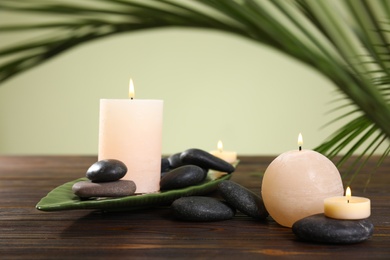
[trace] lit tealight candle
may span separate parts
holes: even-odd
[[[227,151],[223,150],[223,144],[221,140],[219,140],[217,146],[218,150],[210,151],[211,154],[219,158],[224,160],[229,163],[234,163],[237,159],[237,153],[233,151]]]
[[[291,227],[296,221],[305,217],[319,213],[323,213],[324,209],[323,199],[330,197],[343,195],[343,188],[340,174],[335,165],[327,158],[321,154],[315,151],[302,149],[302,137],[300,134],[298,140],[298,149],[283,153],[273,160],[266,170],[262,182],[262,197],[267,210],[273,219],[282,226]]]
[[[347,187],[345,196],[332,197],[324,199],[324,212],[325,216],[336,219],[353,220],[360,219],[364,219],[369,217],[371,213],[370,204],[370,199],[362,197],[351,196],[351,188]]]
[[[99,150],[98,159],[116,159],[122,161],[127,167],[128,171],[123,179],[131,180],[135,182],[136,186],[136,193],[150,193],[159,191],[162,139],[163,107],[163,100],[146,100],[134,99],[134,86],[132,80],[130,80],[129,87],[129,99],[100,99],[100,106],[99,137]]]

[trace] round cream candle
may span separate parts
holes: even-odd
[[[317,152],[310,150],[301,150],[302,138],[299,134],[299,149],[283,153],[273,160],[266,170],[262,182],[262,197],[267,210],[273,219],[282,226],[291,227],[296,221],[313,214],[323,213],[324,209],[324,199],[333,196],[339,196],[343,194],[343,188],[341,178],[339,172],[336,167],[328,158]]]
[[[223,150],[223,145],[222,141],[219,140],[217,144],[217,149],[219,150],[210,151],[210,155],[211,154],[217,157],[226,161],[226,162],[231,163],[235,162],[237,159],[237,153],[233,151],[227,151]]]
[[[150,193],[159,191],[161,163],[162,132],[163,114],[163,100],[139,100],[133,99],[134,93],[132,80],[130,83],[130,88],[129,95],[131,99],[100,99],[99,145],[98,159],[118,159],[127,165],[128,171],[123,179],[135,181],[136,186],[136,193]]]
[[[351,196],[351,191],[349,186],[346,191],[346,196],[340,196],[328,198],[324,199],[324,215],[331,218],[337,219],[348,220],[352,220],[363,219],[367,218],[371,215],[370,200],[367,198],[361,197]]]

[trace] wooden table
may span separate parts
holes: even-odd
[[[295,258],[324,258],[335,257],[344,259],[367,258],[390,258],[390,160],[386,160],[380,169],[373,175],[365,193],[363,193],[368,170],[358,176],[352,186],[354,195],[369,197],[372,203],[372,214],[371,219],[375,226],[374,236],[362,243],[349,245],[336,245],[307,243],[298,240],[289,228],[281,227],[270,218],[266,221],[256,221],[238,212],[235,218],[225,221],[204,223],[177,221],[172,216],[169,208],[148,209],[136,212],[108,213],[103,214],[92,210],[86,210],[51,212],[42,212],[35,209],[36,203],[51,190],[61,184],[83,176],[87,168],[97,159],[93,156],[86,157],[74,156],[16,157],[2,156],[0,160],[0,259],[91,259],[168,258],[233,259],[247,259],[276,256],[287,256]],[[259,194],[262,174],[273,157],[242,157],[239,166],[231,179]]]

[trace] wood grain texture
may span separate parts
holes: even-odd
[[[289,228],[281,227],[269,217],[266,221],[256,221],[238,212],[233,220],[202,223],[179,221],[174,219],[169,208],[156,208],[133,212],[102,213],[97,211],[87,210],[52,212],[41,212],[35,209],[36,203],[51,190],[61,184],[83,176],[90,165],[96,161],[96,156],[50,156],[32,157],[24,156],[4,157],[0,158],[0,259],[90,259],[143,258],[151,259],[155,258],[231,259],[243,258],[248,259],[275,256],[288,256],[294,258],[327,258],[332,257],[353,259],[358,258],[389,258],[390,251],[390,159],[386,161],[372,176],[369,185],[365,188],[367,177],[375,166],[372,162],[355,180],[352,185],[353,195],[370,197],[372,205],[372,214],[370,218],[376,227],[371,239],[362,243],[350,245],[335,245],[308,243],[299,241]],[[262,174],[274,157],[241,157],[239,166],[231,179],[260,195]]]

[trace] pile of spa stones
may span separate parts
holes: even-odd
[[[223,201],[212,197],[197,196],[183,197],[176,200],[172,204],[172,209],[176,217],[183,220],[196,221],[216,221],[229,219],[234,217],[236,209],[256,219],[265,219],[268,215],[263,202],[261,198],[252,192],[240,185],[234,182],[225,180],[219,183],[218,188],[219,194],[223,197]],[[162,176],[160,184],[160,189],[165,190],[181,188],[201,182],[207,175],[208,170],[211,169],[223,172],[232,173],[235,169],[233,166],[225,161],[199,149],[190,149],[180,153],[176,153],[165,159],[162,159]]]
[[[83,199],[99,197],[120,197],[129,196],[135,194],[136,186],[134,182],[130,180],[121,180],[125,175],[127,171],[126,165],[122,162],[118,160],[112,159],[108,159],[106,160],[101,160],[91,165],[87,171],[85,176],[90,180],[77,182],[72,186],[73,193]]]
[[[172,209],[176,218],[192,221],[215,221],[233,218],[237,210],[256,219],[265,219],[268,215],[261,198],[249,190],[234,182],[225,180],[219,183],[218,190],[223,199],[221,200],[210,197],[197,196],[183,197],[176,200],[172,203]],[[235,169],[232,165],[221,159],[203,150],[193,148],[170,156],[161,160],[161,171],[160,190],[164,191],[183,188],[201,183],[207,177],[207,173],[210,169],[231,174]],[[120,197],[134,195],[136,188],[136,184],[130,180],[121,180],[125,175],[127,171],[126,165],[122,161],[111,159],[99,161],[93,164],[86,172],[86,176],[89,180],[75,183],[72,188],[74,194],[83,199],[105,197]]]
[[[178,199],[173,202],[171,207],[176,217],[183,220],[192,221],[218,221],[230,219],[234,217],[237,210],[257,220],[266,220],[268,213],[261,198],[253,192],[234,182],[229,180],[224,180],[218,184],[218,193],[223,199],[219,199],[211,197],[196,196],[184,197]]]
[[[167,190],[177,189],[195,185],[205,180],[207,173],[210,169],[231,174],[235,169],[231,164],[203,150],[193,148],[180,153],[173,154],[167,158],[162,158],[161,172],[162,170],[160,185],[160,190],[164,191]]]
[[[160,190],[163,191],[182,188],[198,184],[205,180],[209,169],[228,173],[232,173],[235,169],[232,165],[221,159],[203,150],[193,148],[180,153],[177,153],[167,158],[162,158],[161,163],[161,171]],[[121,197],[134,195],[136,188],[136,184],[130,180],[121,180],[125,175],[127,171],[126,165],[121,161],[113,159],[109,159],[96,162],[86,171],[86,176],[89,180],[75,183],[72,188],[74,194],[83,199],[102,197]]]

